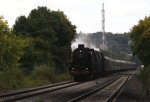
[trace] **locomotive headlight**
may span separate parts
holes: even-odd
[[[88,70],[88,68],[85,69]]]

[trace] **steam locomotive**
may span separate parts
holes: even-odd
[[[82,44],[78,45],[78,48],[75,49],[72,54],[72,62],[70,70],[70,74],[73,76],[75,81],[77,81],[81,79],[86,79],[98,77],[106,74],[109,73],[120,71],[131,70],[135,69],[137,67],[136,63],[124,61],[120,60],[112,59],[108,57],[105,56],[102,52],[96,51],[93,49],[87,48]]]

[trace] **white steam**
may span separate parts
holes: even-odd
[[[77,47],[78,49],[78,44],[84,44],[84,47],[86,47],[99,51],[99,48],[96,48],[95,45],[94,46],[90,40],[87,35],[83,34],[84,35],[80,34],[79,36],[74,39],[76,40],[73,40],[71,46],[73,52]]]

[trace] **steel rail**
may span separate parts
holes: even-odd
[[[128,80],[129,80],[130,76],[131,75],[129,75],[125,82],[121,85],[122,86],[118,88],[106,101],[107,102],[112,102],[119,94]]]
[[[57,84],[50,87],[48,87],[36,90],[32,91],[25,92],[27,91],[24,92],[26,93],[21,92],[20,94],[19,91],[17,95],[16,92],[14,96],[14,94],[10,94],[6,97],[5,95],[5,97],[1,97],[0,100],[0,102],[10,102],[20,100],[31,97],[43,94],[50,92],[51,92],[65,88],[73,86],[80,84],[82,83],[78,82],[68,82],[68,83],[67,85],[67,81],[65,84]]]
[[[71,83],[74,81],[66,81],[64,82],[58,83],[44,86],[32,88],[29,89],[16,91],[14,90],[16,92],[5,93],[0,95],[0,98],[8,97],[14,95],[25,93],[32,92],[30,91],[35,91],[47,88],[49,88],[61,85]]]
[[[83,94],[73,99],[68,101],[69,102],[76,102],[80,101],[85,98],[93,94],[106,87],[112,83],[120,78],[122,76],[118,76],[120,77],[115,78],[110,81],[106,83],[105,83],[99,87],[93,90],[88,92],[88,93]]]

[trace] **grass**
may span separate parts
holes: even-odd
[[[150,65],[148,65],[148,66],[142,69],[141,72],[141,78],[143,82],[144,86],[150,90]]]
[[[56,74],[53,68],[51,67],[45,66],[47,65],[43,65],[41,66],[35,67],[35,69],[30,75],[26,76],[23,75],[18,69],[14,69],[10,71],[4,72],[0,72],[0,91],[5,90],[9,90],[22,88],[31,87],[39,86],[53,83],[60,82],[64,81],[71,80],[71,77],[68,72],[60,74]]]

